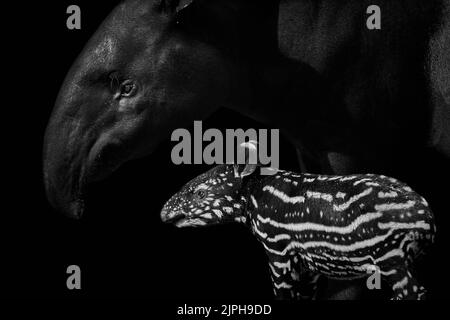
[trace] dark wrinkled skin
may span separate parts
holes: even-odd
[[[382,10],[382,31],[368,31],[365,25],[366,9],[371,3],[358,0],[342,1],[320,0],[265,1],[211,0],[195,0],[184,9],[177,1],[145,0],[128,0],[119,5],[100,26],[70,70],[60,91],[46,131],[43,154],[45,185],[49,201],[58,210],[72,217],[80,218],[84,209],[84,193],[91,182],[105,178],[127,161],[150,154],[175,129],[205,118],[220,107],[227,107],[268,125],[280,128],[298,151],[301,169],[313,172],[344,174],[355,172],[393,172],[406,161],[410,162],[427,147],[450,158],[450,71],[449,8],[449,0],[378,1]]]
[[[80,217],[83,211],[83,193],[88,182],[104,178],[126,161],[150,153],[159,142],[168,136],[173,129],[188,123],[187,119],[202,119],[214,110],[212,102],[221,97],[228,84],[224,69],[226,65],[218,52],[193,39],[184,39],[172,21],[173,12],[166,12],[150,1],[128,1],[116,8],[89,42],[67,76],[61,89],[46,132],[44,147],[44,176],[48,197],[53,206],[73,217]],[[130,79],[137,88],[131,96],[120,96],[120,82]]]
[[[365,15],[365,7],[358,1],[350,1],[340,4],[330,1],[309,2],[305,0],[282,1],[278,11],[277,1],[197,0],[184,7],[176,1],[129,0],[119,5],[104,22],[86,46],[66,77],[47,128],[44,144],[44,175],[48,198],[55,208],[73,217],[80,217],[83,211],[83,193],[91,181],[103,179],[125,162],[148,154],[176,128],[206,117],[221,106],[229,107],[255,119],[280,128],[299,151],[302,169],[333,173],[350,173],[359,170],[382,171],[394,167],[395,152],[405,157],[411,146],[431,146],[446,156],[450,155],[449,123],[444,120],[449,116],[449,65],[448,16],[442,16],[441,1],[437,0],[405,18],[406,14],[420,2],[405,8],[398,4],[386,6],[383,27],[393,33],[382,36],[369,32],[357,18]],[[429,74],[420,76],[424,66],[415,67],[421,55]],[[393,28],[393,24],[404,19],[405,29]],[[414,27],[419,21],[428,33]],[[390,38],[399,41],[398,45],[389,43]],[[423,108],[409,108],[423,102]],[[127,84],[134,87],[128,95]]]

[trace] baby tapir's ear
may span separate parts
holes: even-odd
[[[234,171],[235,177],[240,177],[242,178],[251,174],[255,172],[256,168],[258,167],[257,160],[257,142],[252,140],[251,141],[242,143],[238,148],[238,154],[237,158],[238,160],[238,164],[234,164]],[[239,159],[242,159],[243,154],[245,159],[245,164],[239,164]]]

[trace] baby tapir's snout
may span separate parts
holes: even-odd
[[[182,222],[187,219],[188,214],[183,210],[183,204],[181,200],[183,198],[178,193],[168,200],[162,209],[160,215],[162,222],[175,225],[175,226],[180,227]]]
[[[167,223],[171,223],[176,225],[177,222],[185,218],[186,218],[186,216],[183,212],[179,211],[172,211],[168,210],[165,208],[164,207],[161,211],[160,215],[162,222]]]
[[[242,176],[250,172],[246,166],[224,165],[220,165],[192,180],[183,186],[180,191],[170,198],[164,206],[161,212],[161,218],[163,222],[173,224],[178,227],[187,227],[213,225],[235,221],[242,222],[246,220],[242,215],[246,200],[241,194]]]

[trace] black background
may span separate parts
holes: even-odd
[[[0,291],[7,296],[48,297],[141,297],[184,300],[257,299],[271,299],[272,295],[269,272],[263,251],[249,231],[238,225],[231,225],[201,229],[175,229],[160,222],[159,212],[164,202],[186,182],[209,167],[198,165],[174,166],[169,158],[172,144],[168,140],[152,156],[128,163],[107,180],[96,184],[88,199],[89,206],[83,219],[76,221],[59,214],[50,207],[45,197],[42,175],[42,146],[44,131],[59,89],[67,71],[90,37],[118,1],[75,1],[18,3],[3,12],[8,18],[4,50],[12,57],[4,60],[3,69],[9,69],[3,94],[3,150],[5,189],[1,217],[2,277]],[[405,170],[415,174],[406,176],[402,171],[397,177],[405,181],[428,199],[437,218],[438,232],[437,244],[426,261],[427,267],[423,280],[434,298],[448,297],[447,288],[448,283],[446,255],[448,251],[445,226],[449,226],[447,199],[449,195],[444,160],[432,154],[418,154],[414,163],[422,163],[422,167],[410,168],[405,163]],[[229,128],[258,128],[263,126],[228,110],[220,110],[204,123],[204,127]],[[69,291],[66,287],[66,268],[72,264],[80,265],[82,273],[82,291]],[[80,5],[82,12],[82,30],[68,30],[66,26],[66,7],[71,4]],[[284,169],[298,170],[295,152],[286,141],[281,140],[280,166]]]

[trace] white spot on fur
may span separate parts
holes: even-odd
[[[345,193],[341,192],[337,192],[336,194],[336,198],[338,198],[345,199],[343,198],[347,195]]]
[[[233,209],[230,207],[224,207],[222,208],[227,214],[228,212],[228,214],[233,212]]]
[[[312,191],[308,191],[307,190],[306,195],[308,198],[321,199],[326,201],[331,202],[333,201],[333,197],[331,194],[316,192]]]
[[[221,218],[223,215],[222,211],[215,209],[212,210],[214,214],[216,214],[218,218]]]
[[[381,192],[381,190],[378,194],[378,197],[381,198],[393,198],[398,196],[398,193],[394,191],[388,192]]]
[[[258,204],[256,200],[252,194],[251,196],[251,200],[255,208],[258,208]]]

